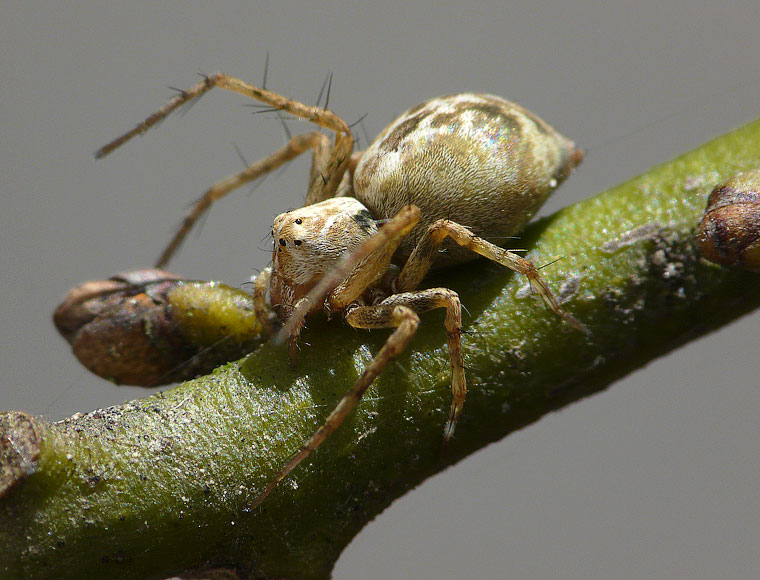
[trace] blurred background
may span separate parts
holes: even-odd
[[[267,52],[271,55],[267,87],[313,104],[327,72],[334,73],[329,107],[351,122],[368,112],[364,123],[372,137],[400,112],[430,97],[468,90],[493,92],[527,106],[590,152],[585,162],[549,203],[544,214],[621,182],[760,115],[757,4],[647,0],[619,5],[593,1],[469,2],[274,2],[270,3],[181,1],[106,3],[89,1],[46,3],[4,1],[0,23],[0,186],[1,364],[0,409],[19,409],[56,418],[146,395],[145,389],[113,386],[82,370],[52,326],[50,314],[71,285],[153,263],[189,203],[217,179],[243,169],[234,145],[252,162],[284,144],[282,126],[272,115],[251,115],[242,97],[214,90],[182,118],[176,117],[96,164],[94,150],[134,125],[173,96],[169,86],[186,88],[198,81],[197,72],[223,71],[260,84]],[[548,417],[454,466],[396,502],[354,540],[335,568],[335,579],[364,578],[753,578],[760,569],[760,503],[758,499],[760,408],[758,340],[759,313],[656,361],[598,395]],[[274,214],[302,204],[309,162],[305,157],[280,174],[271,176],[250,196],[245,189],[213,208],[200,235],[193,234],[170,269],[183,275],[241,285],[269,261],[268,231]],[[291,122],[291,131],[307,130],[304,123]]]

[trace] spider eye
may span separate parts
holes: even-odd
[[[300,240],[294,240],[294,243],[296,246],[300,246],[302,243],[302,241]]]
[[[286,245],[286,241],[284,239],[280,239],[279,240],[278,239],[280,246],[284,246]]]
[[[301,218],[297,218],[295,221],[295,223],[299,225],[303,223],[303,220]]]

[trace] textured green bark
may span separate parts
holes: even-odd
[[[206,563],[235,568],[247,575],[324,579],[351,538],[394,499],[443,467],[439,459],[442,429],[450,405],[449,373],[441,313],[427,315],[409,350],[381,376],[343,427],[251,514],[242,510],[283,462],[318,425],[379,348],[388,333],[360,333],[337,321],[310,322],[296,370],[289,369],[284,351],[265,344],[244,360],[155,396],[51,424],[39,423],[40,454],[24,471],[29,474],[0,501],[0,575],[4,578],[158,578]],[[651,359],[756,307],[760,302],[760,275],[711,265],[696,256],[693,235],[711,187],[734,173],[760,166],[760,122],[755,122],[605,193],[564,210],[532,226],[521,241],[537,264],[562,255],[563,259],[543,272],[565,301],[565,308],[591,329],[590,337],[567,328],[524,290],[526,281],[485,262],[445,271],[430,282],[456,289],[470,313],[464,342],[469,394],[446,462],[452,462],[570,402],[597,391]]]

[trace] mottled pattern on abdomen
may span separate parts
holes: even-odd
[[[572,143],[530,112],[497,96],[467,93],[432,99],[407,111],[385,129],[364,153],[354,175],[354,194],[377,219],[391,218],[405,204],[415,204],[422,210],[422,221],[398,250],[396,261],[404,262],[427,227],[437,219],[448,218],[470,228],[477,235],[499,245],[506,244],[505,237],[520,232],[549,195],[582,157]],[[452,243],[445,243],[445,251],[436,263],[437,267],[473,259],[473,253]]]

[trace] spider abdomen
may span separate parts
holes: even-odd
[[[494,95],[463,93],[429,100],[405,112],[386,128],[363,154],[354,175],[354,194],[378,220],[390,218],[406,205],[413,204],[421,208],[421,222],[399,249],[395,260],[404,262],[428,226],[439,219],[450,219],[468,227],[478,236],[495,243],[503,243],[505,237],[521,231],[550,194],[582,159],[582,152],[545,122],[520,106]],[[473,253],[448,241],[436,262],[435,267],[472,260]]]

